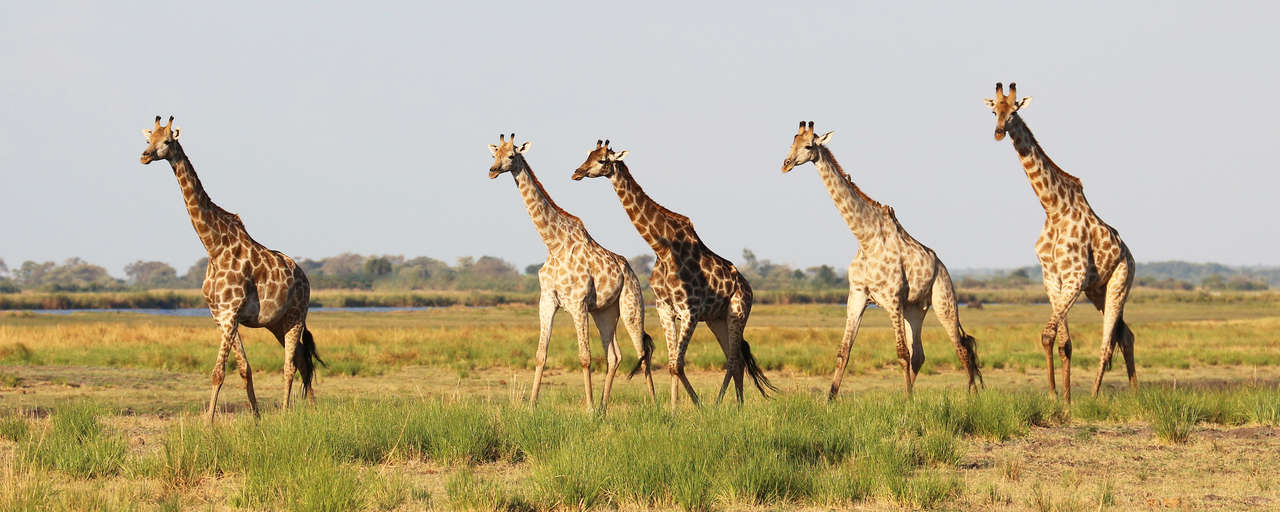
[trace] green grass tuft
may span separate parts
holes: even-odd
[[[70,404],[54,413],[46,430],[28,433],[18,447],[19,459],[31,461],[43,468],[61,471],[78,477],[91,478],[117,474],[125,460],[127,443],[121,435],[103,428],[98,419],[104,412],[101,408],[84,402]]]

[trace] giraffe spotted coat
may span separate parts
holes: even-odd
[[[842,169],[826,145],[832,134],[815,135],[812,121],[807,126],[802,122],[782,167],[784,174],[799,165],[813,161],[837,209],[858,241],[859,249],[848,269],[849,294],[845,332],[838,352],[829,399],[837,395],[848,361],[848,357],[869,299],[888,312],[894,330],[899,361],[903,368],[907,392],[911,391],[924,359],[921,336],[925,314],[931,307],[953,343],[958,358],[968,374],[969,389],[976,389],[981,382],[974,338],[966,333],[960,323],[952,280],[945,266],[933,251],[916,240],[901,225],[892,208],[875,201],[865,194]]]
[[[602,247],[590,236],[581,220],[562,209],[552,200],[525,160],[524,153],[530,146],[529,142],[515,147],[513,133],[510,141],[500,137],[500,143],[490,146],[494,161],[490,169],[490,179],[509,172],[515,181],[532,221],[548,250],[547,259],[538,272],[540,287],[540,335],[531,401],[537,402],[554,316],[557,310],[564,307],[575,323],[587,405],[592,408],[593,396],[590,374],[589,315],[593,318],[600,333],[607,364],[605,387],[601,397],[601,408],[607,407],[615,375],[621,356],[613,337],[620,318],[630,335],[639,358],[632,376],[643,366],[650,398],[654,396],[651,368],[652,339],[644,331],[644,305],[638,278],[625,258]]]
[[[305,273],[292,259],[280,252],[268,249],[250,237],[238,215],[226,211],[214,203],[205,191],[179,141],[180,132],[170,116],[168,125],[162,126],[157,115],[154,128],[142,130],[148,144],[140,159],[144,165],[160,158],[169,162],[179,183],[192,225],[210,257],[201,291],[221,332],[222,341],[212,373],[212,388],[207,417],[212,422],[219,392],[224,379],[226,356],[233,350],[252,410],[259,414],[252,379],[252,371],[238,331],[240,325],[253,328],[265,328],[273,334],[285,349],[283,370],[285,387],[284,407],[289,407],[294,373],[301,373],[304,397],[315,400],[311,384],[315,362],[322,362],[316,354],[314,340],[306,325],[310,287]]]
[[[713,252],[702,242],[688,218],[664,208],[648,196],[634,179],[623,160],[628,151],[615,152],[599,141],[586,160],[573,174],[572,179],[607,176],[637,231],[654,250],[656,259],[650,279],[656,304],[666,335],[671,383],[671,406],[676,406],[679,382],[696,404],[699,398],[685,375],[684,357],[696,323],[704,322],[717,338],[727,359],[726,372],[717,400],[722,399],[731,379],[734,383],[738,402],[743,400],[743,373],[749,373],[760,392],[767,395],[765,389],[775,389],[756,363],[743,334],[751,309],[753,298],[749,283],[731,262]]]
[[[1016,99],[1016,84],[1011,83],[1009,96],[1003,93],[1002,84],[996,85],[996,97],[984,100],[997,119],[995,134],[997,142],[1009,134],[1026,175],[1046,214],[1045,223],[1034,247],[1043,272],[1043,280],[1053,312],[1041,335],[1041,341],[1047,362],[1050,393],[1056,396],[1052,351],[1056,341],[1061,340],[1059,350],[1064,384],[1063,399],[1071,401],[1070,376],[1072,345],[1067,319],[1068,313],[1083,289],[1085,295],[1103,315],[1100,356],[1092,393],[1098,395],[1105,371],[1109,368],[1114,349],[1119,346],[1125,359],[1130,387],[1136,386],[1133,333],[1123,319],[1123,312],[1132,283],[1135,266],[1133,256],[1116,231],[1095,213],[1085,197],[1081,181],[1056,165],[1040,146],[1017,111],[1029,104],[1030,98]]]

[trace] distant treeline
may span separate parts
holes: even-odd
[[[458,258],[453,264],[427,257],[408,258],[398,255],[364,255],[345,253],[330,258],[298,260],[310,279],[313,289],[356,290],[396,292],[427,291],[486,291],[520,295],[537,293],[539,263],[519,269],[511,263],[493,256]],[[111,276],[104,268],[75,257],[60,263],[27,261],[11,269],[0,258],[0,294],[22,291],[55,292],[113,292],[198,289],[203,281],[208,259],[199,259],[181,275],[169,263],[139,260],[126,266],[124,279]],[[1212,263],[1170,262],[1138,263],[1136,286],[1174,290],[1263,290],[1280,282],[1280,267],[1235,267]],[[780,302],[823,301],[827,295],[842,296],[847,287],[844,270],[827,265],[799,268],[758,258],[752,251],[746,249],[736,263],[757,291],[777,291],[773,298]],[[1040,267],[1029,266],[1008,270],[952,270],[958,288],[969,290],[1019,289],[1040,283]],[[646,285],[654,258],[646,253],[630,259],[631,265]]]
[[[1174,290],[1231,290],[1235,291],[1268,290],[1270,286],[1280,284],[1280,267],[1252,266],[1229,266],[1216,263],[1192,263],[1180,261],[1138,263],[1135,279],[1135,286]],[[1001,269],[965,269],[953,271],[958,287],[967,289],[1000,288],[1012,288],[1041,283],[1042,273],[1038,264],[1009,270]]]

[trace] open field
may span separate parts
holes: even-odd
[[[1125,387],[1122,363],[1111,370],[1102,399],[1086,398],[1096,364],[1100,315],[1083,305],[1073,311],[1075,402],[1069,406],[1046,397],[1038,335],[1048,306],[1008,305],[960,311],[967,329],[977,337],[988,389],[976,396],[966,395],[952,349],[933,319],[924,330],[927,359],[914,399],[904,398],[884,313],[869,310],[838,402],[822,401],[845,312],[842,306],[757,306],[746,334],[759,360],[783,392],[768,402],[749,392],[746,405],[665,410],[666,371],[655,372],[662,408],[650,406],[638,380],[616,384],[613,404],[605,417],[583,411],[571,321],[558,317],[541,408],[526,406],[538,319],[532,307],[454,308],[402,313],[322,313],[311,318],[321,356],[330,364],[320,373],[318,405],[279,412],[281,349],[265,332],[243,330],[264,417],[256,422],[247,413],[241,381],[229,371],[218,424],[212,430],[200,422],[217,335],[210,320],[120,313],[0,314],[0,510],[75,509],[278,509],[339,510],[659,508],[728,510],[925,508],[971,510],[1274,509],[1280,501],[1280,343],[1280,306],[1266,299],[1226,303],[1153,302],[1130,305],[1127,317],[1136,332],[1140,390]],[[705,398],[715,392],[723,357],[709,332],[702,328],[691,344],[692,379]],[[666,355],[654,314],[649,315],[661,365]],[[622,339],[627,366],[634,360],[630,340]]]
[[[415,307],[490,306],[510,304],[537,305],[538,293],[531,291],[438,290],[370,290],[312,289],[311,307]],[[0,293],[0,310],[97,309],[166,309],[207,307],[200,291],[196,289],[174,289],[112,292],[46,292],[30,290],[14,293]],[[1229,303],[1262,302],[1280,303],[1280,293],[1272,291],[1237,291],[1171,290],[1135,287],[1128,303]],[[959,301],[1004,304],[1044,304],[1048,301],[1041,285],[1029,285],[1025,287],[957,289]],[[755,304],[845,304],[848,289],[755,290]],[[652,291],[646,291],[645,297],[650,304],[653,300]]]

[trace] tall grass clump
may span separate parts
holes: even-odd
[[[29,432],[19,444],[46,468],[86,475],[125,474],[159,480],[164,496],[182,496],[212,479],[233,481],[227,504],[239,508],[327,510],[390,509],[424,505],[423,498],[405,482],[379,473],[378,464],[425,461],[450,467],[442,502],[453,509],[511,510],[649,507],[700,510],[821,504],[842,509],[873,498],[918,508],[934,507],[956,495],[962,484],[948,475],[963,455],[962,438],[973,435],[1007,440],[1034,425],[1057,421],[1061,413],[1056,404],[1038,394],[1010,395],[919,392],[910,401],[893,392],[852,395],[833,403],[801,394],[783,394],[775,400],[675,411],[620,397],[607,416],[582,412],[572,392],[551,394],[539,409],[522,404],[425,399],[335,400],[254,419],[246,415],[209,426],[197,419],[181,420],[162,436],[160,447],[125,461],[123,440],[101,428],[91,407],[70,407],[54,415],[46,432]],[[114,443],[106,464],[71,464],[67,439],[79,441],[77,454],[103,452],[81,449],[85,442]],[[518,464],[528,478],[518,482],[481,478],[474,466],[501,461]]]
[[[1073,404],[1072,414],[1077,418],[1089,421],[1146,421],[1157,437],[1167,442],[1178,444],[1188,441],[1197,424],[1203,423],[1230,426],[1246,424],[1275,425],[1280,424],[1280,388],[1248,385],[1213,389],[1188,387],[1180,389],[1172,386],[1145,386],[1133,392],[1110,394],[1095,398],[1086,397]]]
[[[60,409],[53,414],[46,429],[27,433],[18,448],[18,457],[44,468],[60,471],[79,477],[90,478],[114,475],[118,473],[125,461],[127,443],[122,436],[103,427],[98,419],[103,413],[102,408],[83,402],[77,402]]]
[[[874,393],[829,404],[804,395],[783,395],[776,400],[740,408],[716,407],[673,414],[651,409],[620,410],[585,426],[583,432],[564,436],[540,456],[531,456],[532,471],[530,495],[543,508],[614,507],[626,504],[699,510],[818,501],[834,505],[847,505],[877,495],[916,507],[930,507],[956,493],[960,484],[942,474],[961,458],[960,437],[974,435],[1006,438],[1021,433],[1029,425],[1056,420],[1062,413],[1052,402],[1033,393],[1004,400],[946,393],[919,393],[909,402],[894,393]],[[503,411],[503,426],[528,421],[519,410]]]
[[[278,508],[316,510],[346,510],[366,508],[393,508],[404,499],[403,486],[378,474],[368,467],[392,460],[420,459],[462,464],[496,461],[511,454],[494,426],[495,420],[487,408],[439,401],[345,400],[314,407],[300,407],[285,414],[269,415],[259,421],[243,417],[211,428],[199,422],[183,422],[166,433],[162,446],[142,467],[146,474],[159,478],[167,487],[180,489],[194,485],[205,479],[230,475],[244,479],[238,493],[231,495],[232,505],[249,508]]]
[[[20,442],[26,438],[30,429],[28,422],[25,418],[17,415],[13,415],[4,418],[0,418],[0,439],[5,439],[16,442]]]

